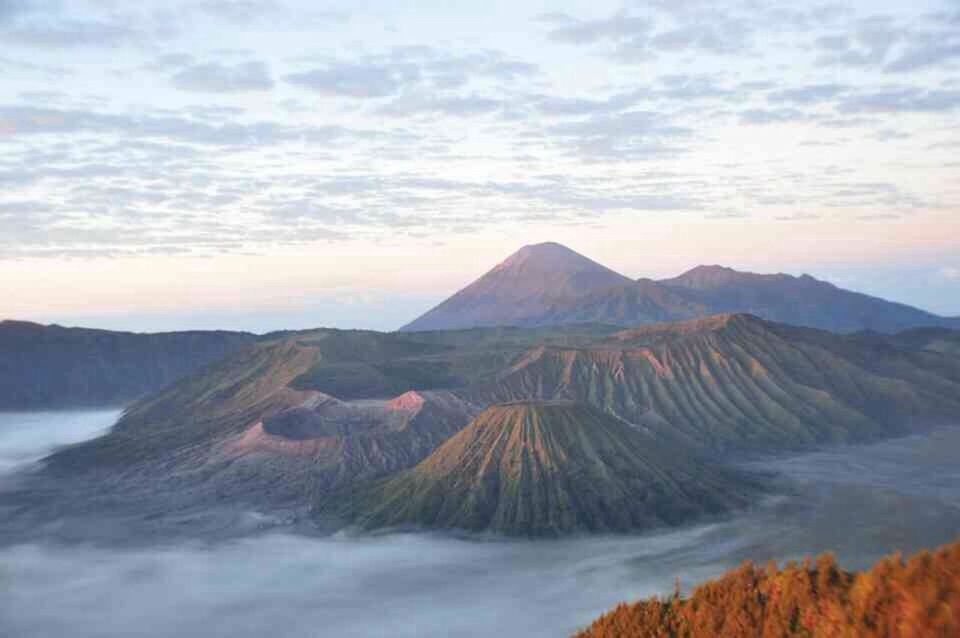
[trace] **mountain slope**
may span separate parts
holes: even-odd
[[[413,469],[374,484],[323,498],[316,508],[319,515],[334,513],[367,528],[407,525],[529,535],[548,535],[580,531],[625,531],[676,523],[706,514],[715,514],[746,504],[751,489],[728,473],[702,465],[682,449],[666,448],[644,433],[616,418],[589,407],[565,402],[524,402],[490,407]]]
[[[589,322],[627,326],[653,322],[683,320],[723,313],[750,313],[771,320],[840,332],[867,330],[890,333],[914,327],[960,327],[959,319],[941,317],[909,306],[846,290],[808,276],[750,274],[719,266],[699,266],[675,278],[656,281],[648,279],[630,280],[555,243],[527,246],[475,282],[401,329],[406,331],[502,325],[547,326]]]
[[[0,326],[0,410],[22,410],[122,404],[154,391],[253,342],[258,337],[248,333],[216,331],[195,331],[147,334],[74,328],[15,321],[1,321]]]
[[[510,325],[538,325],[537,319],[555,304],[567,302],[593,292],[631,283],[629,279],[559,244],[545,243],[525,246],[477,280],[422,316],[403,327],[402,331],[469,328],[481,326]]]
[[[569,348],[552,346],[532,349],[495,381],[469,389],[470,400],[479,404],[520,400],[572,400],[591,404],[670,438],[677,438],[704,450],[777,450],[828,442],[861,441],[908,432],[915,426],[954,422],[960,417],[960,359],[943,352],[902,348],[880,335],[845,336],[768,322],[749,315],[719,315],[710,318],[632,328],[591,345]]]

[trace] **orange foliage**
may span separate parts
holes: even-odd
[[[780,569],[773,563],[762,569],[748,562],[717,579],[698,586],[687,599],[676,594],[666,599],[651,599],[631,604],[622,604],[599,618],[588,628],[577,634],[576,638],[639,638],[760,637],[765,638],[801,636],[813,638],[896,637],[909,638],[932,637],[955,638],[960,635],[960,540],[933,552],[925,551],[904,562],[898,554],[882,559],[870,570],[854,574],[839,569],[832,555],[826,554],[798,565],[792,562]]]

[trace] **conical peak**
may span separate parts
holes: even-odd
[[[606,267],[563,245],[555,242],[542,243],[525,245],[499,264],[494,271],[522,267],[558,272],[609,271]]]

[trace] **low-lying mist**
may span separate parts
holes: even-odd
[[[132,637],[377,636],[562,636],[583,625],[617,601],[671,591],[676,577],[685,588],[744,560],[787,559],[832,548],[846,567],[861,568],[891,550],[911,551],[951,540],[960,532],[960,429],[948,429],[866,447],[846,448],[752,464],[783,473],[783,494],[727,521],[641,536],[589,538],[557,541],[473,541],[426,534],[320,538],[277,533],[221,542],[181,541],[119,549],[92,542],[64,544],[46,541],[0,547],[0,636]],[[6,439],[0,427],[0,450]]]
[[[18,468],[42,458],[60,446],[87,440],[105,432],[117,419],[122,411],[116,409],[106,410],[19,412],[0,412],[0,476],[7,474]]]

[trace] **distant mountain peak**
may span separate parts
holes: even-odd
[[[558,243],[546,242],[523,246],[481,277],[439,305],[406,326],[402,330],[428,330],[500,325],[522,325],[545,314],[555,303],[583,297],[594,292],[632,284],[632,280]]]
[[[559,243],[553,242],[544,242],[535,244],[529,244],[522,247],[515,252],[493,269],[494,271],[531,264],[537,267],[571,272],[588,271],[606,272],[616,274],[612,270]]]
[[[644,278],[632,280],[554,241],[525,245],[480,278],[400,330],[440,330],[498,326],[540,327],[553,325],[590,323],[628,326],[709,316],[720,313],[749,313],[768,320],[841,332],[868,330],[891,332],[918,326],[960,327],[960,320],[940,317],[919,309],[843,289],[807,274],[796,276],[784,273],[766,274],[743,271],[717,264],[701,264],[674,278],[659,280]]]

